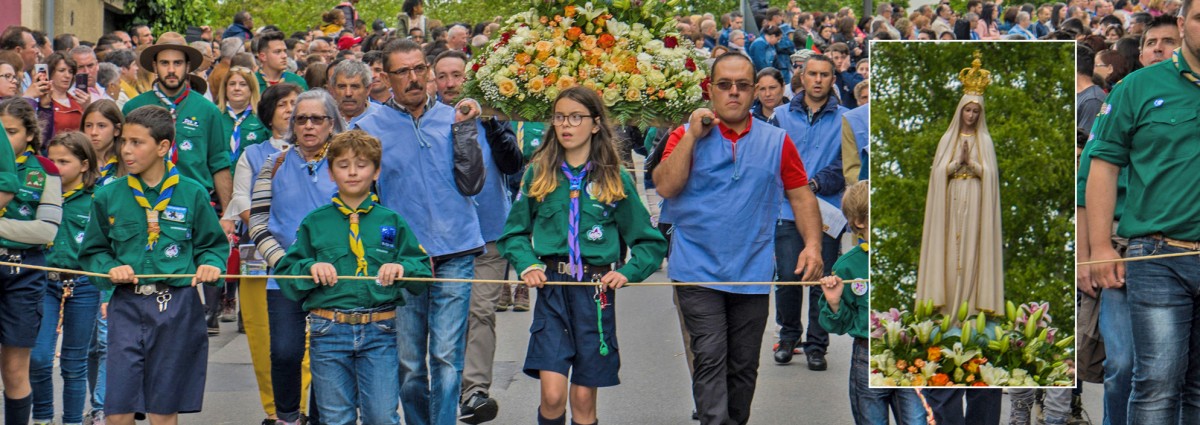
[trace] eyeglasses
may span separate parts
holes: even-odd
[[[18,79],[17,74],[12,73],[8,73],[6,74],[0,74],[0,79],[13,81],[14,82],[18,81]]]
[[[423,64],[418,66],[396,69],[397,70],[386,71],[390,74],[397,76],[406,76],[410,73],[414,73],[418,76],[425,75],[427,74],[429,69],[428,65]]]
[[[733,87],[737,88],[739,92],[744,92],[749,91],[753,89],[753,84],[747,82],[741,81],[737,82],[725,81],[721,81],[714,84],[716,88],[722,91],[730,91]]]
[[[580,126],[584,118],[590,118],[594,117],[593,115],[573,114],[569,115],[555,114],[552,119],[554,125],[561,126],[564,122],[572,126]]]
[[[311,123],[318,126],[323,125],[327,122],[331,120],[331,117],[322,115],[318,116],[297,116],[294,118],[296,125],[306,125],[309,123]]]

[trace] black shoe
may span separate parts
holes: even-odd
[[[691,415],[692,420],[695,421],[699,421],[699,416],[697,410],[694,409]]]
[[[807,353],[807,359],[808,369],[814,371],[823,371],[827,369],[827,363],[825,359],[825,354],[814,350]]]
[[[262,421],[261,425],[275,425],[277,420],[275,419],[267,418]]]
[[[774,359],[777,364],[789,364],[793,357],[793,348],[796,344],[794,342],[781,340],[773,347],[774,353]]]
[[[483,423],[495,419],[498,413],[498,403],[493,399],[489,398],[487,394],[481,391],[478,391],[471,394],[460,406],[460,414],[458,420],[471,425]]]

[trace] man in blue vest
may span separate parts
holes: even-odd
[[[478,131],[479,104],[472,100],[462,100],[457,108],[441,103],[425,92],[431,68],[419,46],[410,40],[395,40],[385,47],[383,63],[394,95],[380,109],[358,122],[357,127],[379,138],[384,143],[384,157],[378,184],[378,194],[383,205],[400,213],[407,221],[433,262],[435,277],[446,280],[430,285],[428,293],[410,298],[405,305],[397,309],[397,334],[400,350],[401,402],[406,423],[414,425],[453,425],[457,420],[466,338],[471,284],[455,280],[474,278],[475,257],[485,251],[473,193],[464,193],[462,187],[479,187],[462,179],[480,179],[485,172],[479,140],[463,145],[462,139],[484,137]],[[470,166],[466,173],[456,172],[456,162]]]
[[[688,124],[671,133],[659,164],[652,173],[659,194],[666,198],[661,221],[675,223],[668,276],[678,282],[772,282],[775,272],[773,237],[780,203],[787,199],[807,247],[799,254],[795,274],[812,281],[824,270],[821,255],[821,225],[818,206],[795,146],[784,131],[751,117],[749,110],[754,98],[755,70],[749,58],[732,52],[716,59],[712,65],[710,93],[712,109],[702,108],[692,113]],[[745,424],[749,420],[763,335],[768,314],[770,285],[710,285],[677,286],[676,293],[694,354],[693,393],[702,425]],[[734,203],[740,208],[726,208]]]
[[[792,99],[786,111],[776,115],[780,126],[793,141],[808,176],[809,187],[821,200],[840,210],[841,198],[845,183],[842,173],[841,145],[842,115],[847,111],[832,94],[835,89],[835,64],[829,56],[813,55],[807,61],[801,76],[802,89]],[[799,344],[804,332],[801,315],[805,292],[809,292],[808,331],[803,346],[808,368],[815,371],[827,370],[825,355],[829,342],[828,334],[820,325],[818,319],[820,309],[816,303],[821,296],[821,288],[780,285],[776,293],[776,310],[781,327],[779,343],[774,347],[774,360],[783,365],[791,361],[793,350]],[[775,236],[775,249],[779,281],[783,282],[801,280],[790,270],[797,269],[794,260],[808,244],[800,238],[790,204],[782,201]],[[824,275],[828,275],[838,256],[838,240],[842,229],[831,229],[821,235]]]

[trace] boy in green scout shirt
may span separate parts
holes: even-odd
[[[379,204],[370,187],[379,175],[382,151],[380,140],[356,129],[335,136],[327,149],[330,174],[339,189],[331,203],[309,213],[299,227],[295,241],[277,267],[279,275],[311,275],[311,279],[281,279],[278,284],[286,297],[301,302],[309,312],[310,357],[314,391],[323,423],[357,423],[360,410],[363,423],[399,424],[399,368],[395,308],[405,302],[405,292],[417,295],[426,290],[427,285],[397,280],[402,277],[432,277],[429,260],[405,221],[399,214]],[[374,281],[338,280],[338,276],[378,276]]]
[[[869,325],[869,282],[858,282],[850,284],[850,291],[843,284],[843,279],[869,279],[869,181],[861,180],[847,189],[844,195],[842,209],[850,228],[860,240],[859,244],[841,256],[833,265],[833,275],[822,278],[820,282],[825,297],[818,301],[820,308],[819,322],[824,329],[837,334],[848,334],[854,338],[850,376],[849,396],[856,419],[860,416],[870,423],[886,423],[888,419],[888,410],[890,406],[899,425],[920,425],[926,423],[926,413],[916,392],[911,389],[873,389],[869,387],[869,349],[868,345]]]
[[[204,79],[191,74],[202,62],[203,58],[199,51],[187,45],[181,35],[171,32],[161,35],[156,44],[143,51],[139,57],[139,66],[158,75],[152,89],[128,101],[122,109],[125,114],[144,106],[155,105],[167,108],[170,112],[176,128],[174,142],[168,158],[177,165],[182,176],[195,180],[208,192],[215,190],[223,210],[232,195],[231,154],[227,133],[222,130],[222,112],[210,101],[204,97],[206,86]]]
[[[215,283],[225,267],[230,247],[202,185],[181,175],[165,157],[171,148],[176,126],[168,110],[157,105],[137,108],[125,118],[121,155],[129,174],[97,190],[79,256],[85,270],[108,274],[108,279],[96,279],[95,284],[103,290],[116,286],[107,310],[109,323],[107,370],[122,372],[107,375],[105,411],[109,424],[132,425],[134,413],[148,413],[152,423],[175,423],[178,413],[200,412],[204,393],[208,348],[204,309],[194,284]],[[193,277],[141,279],[135,276],[146,274],[179,274]]]

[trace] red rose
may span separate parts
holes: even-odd
[[[694,59],[689,57],[686,61],[685,67],[688,71],[692,71],[692,72],[696,71],[696,65],[694,61]]]
[[[477,62],[472,65],[472,71],[474,72],[476,72],[480,69],[481,65],[482,64]]]
[[[700,85],[702,89],[703,95],[703,100],[710,100],[709,91],[710,90],[711,78],[707,77],[701,81]]]
[[[663,40],[664,46],[667,48],[675,48],[678,44],[678,39],[674,36],[666,36]]]

